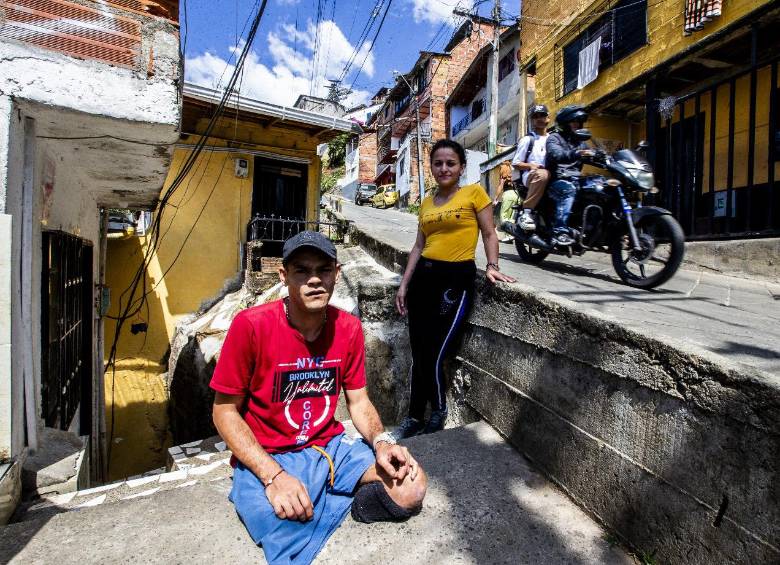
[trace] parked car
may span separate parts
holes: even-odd
[[[399,199],[399,194],[394,184],[387,184],[379,187],[376,193],[371,200],[371,206],[382,208],[387,208],[395,205]]]
[[[377,186],[374,184],[360,183],[357,188],[355,195],[355,204],[360,205],[367,203],[371,203],[373,197],[377,191]]]

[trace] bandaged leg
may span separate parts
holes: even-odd
[[[398,521],[405,520],[419,513],[421,509],[421,505],[413,509],[406,509],[397,504],[390,496],[381,482],[375,481],[363,485],[358,488],[353,501],[351,512],[353,518],[357,521],[365,523],[384,521]]]

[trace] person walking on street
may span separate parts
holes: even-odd
[[[513,208],[517,203],[519,199],[519,195],[513,179],[511,162],[507,160],[502,162],[499,171],[499,175],[500,179],[495,198],[494,205],[501,203],[498,229],[500,229],[504,222],[511,221],[513,214]],[[513,237],[507,233],[501,241],[503,243],[508,243],[513,241]]]
[[[553,231],[553,240],[557,245],[566,246],[573,244],[574,240],[570,234],[567,222],[574,202],[577,189],[577,182],[580,176],[583,165],[582,159],[593,155],[593,151],[582,141],[577,138],[576,131],[582,128],[588,117],[587,113],[581,105],[571,105],[563,108],[556,114],[556,121],[560,130],[550,135],[547,142],[546,168],[551,172],[551,181],[549,193],[556,203]]]
[[[550,172],[545,168],[546,154],[546,146],[548,137],[547,128],[549,124],[549,110],[544,104],[531,106],[530,117],[532,130],[520,140],[512,164],[518,181],[528,188],[528,192],[523,204],[523,209],[517,223],[520,229],[531,232],[536,229],[536,223],[533,216],[536,207],[540,201],[550,180]]]
[[[472,305],[476,273],[475,250],[481,232],[487,258],[486,277],[492,284],[498,281],[515,282],[512,278],[500,272],[498,262],[498,239],[494,228],[492,202],[482,186],[475,184],[460,187],[459,182],[466,166],[465,149],[453,140],[441,140],[434,144],[430,154],[431,171],[437,184],[436,190],[424,199],[419,210],[419,225],[416,242],[410,252],[408,262],[396,298],[398,313],[409,318],[409,332],[413,363],[409,413],[394,434],[395,440],[423,433],[431,433],[443,429],[447,415],[445,378],[442,368],[443,360],[457,340]],[[425,422],[427,404],[431,406],[430,418]]]

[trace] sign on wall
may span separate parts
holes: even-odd
[[[714,210],[713,217],[727,217],[727,197],[728,191],[720,191],[714,193]],[[731,191],[731,218],[736,217],[736,191]]]

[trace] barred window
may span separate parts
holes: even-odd
[[[614,3],[604,15],[581,31],[576,37],[561,49],[562,68],[559,74],[559,97],[564,96],[577,88],[579,68],[579,53],[599,37],[601,40],[599,72],[607,68],[635,51],[647,43],[647,0],[621,0]]]

